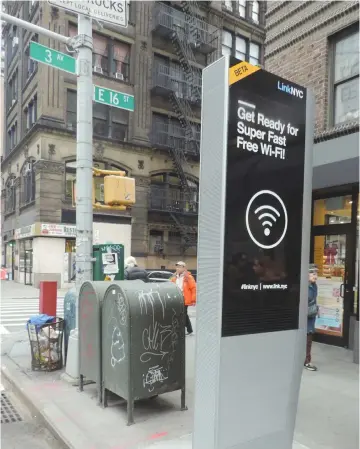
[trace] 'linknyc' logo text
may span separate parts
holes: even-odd
[[[304,91],[289,85],[282,82],[278,81],[277,85],[277,89],[281,91],[302,99],[304,95]]]

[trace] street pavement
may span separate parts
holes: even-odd
[[[189,336],[186,340],[186,400],[189,410],[185,412],[180,411],[180,393],[176,392],[164,394],[151,401],[138,401],[135,406],[135,425],[127,427],[126,414],[126,401],[111,399],[108,408],[103,409],[96,404],[96,385],[86,385],[83,393],[61,379],[62,371],[47,373],[32,372],[30,366],[30,348],[26,338],[11,345],[10,350],[2,354],[2,375],[16,386],[18,394],[22,394],[39,412],[48,426],[72,449],[191,449],[191,435],[193,423],[195,352],[196,339]],[[313,359],[319,368],[318,372],[303,371],[295,433],[294,449],[355,449],[359,447],[359,366],[352,363],[352,352],[345,349],[315,343],[313,350]]]
[[[45,428],[36,416],[32,415],[22,402],[16,397],[10,387],[5,388],[1,383],[0,387],[1,391],[1,449],[65,449],[62,443],[56,440],[47,428]]]

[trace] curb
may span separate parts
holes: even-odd
[[[43,424],[56,440],[62,445],[64,449],[73,449],[88,448],[92,447],[91,443],[78,427],[54,404],[44,396],[40,398],[31,390],[33,386],[31,381],[26,375],[10,357],[6,356],[2,356],[1,365],[1,378],[11,386],[16,396],[23,402],[33,415],[37,416]]]

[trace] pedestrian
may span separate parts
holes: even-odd
[[[142,280],[147,283],[148,275],[148,274],[146,270],[139,267],[138,267],[136,259],[134,257],[130,256],[125,261],[124,279],[127,280]]]
[[[193,277],[189,271],[187,271],[185,262],[180,261],[176,263],[176,272],[170,280],[178,286],[182,292],[184,298],[185,308],[185,324],[187,331],[187,335],[193,334],[193,330],[192,325],[190,319],[188,315],[188,307],[195,305],[196,301],[196,283]]]
[[[319,310],[317,303],[318,288],[316,283],[317,279],[317,269],[316,265],[312,264],[309,267],[309,274],[308,297],[308,307],[307,330],[306,355],[305,363],[304,364],[305,368],[311,371],[317,371],[317,367],[311,364],[311,355],[312,343],[313,335],[315,331],[315,323]]]

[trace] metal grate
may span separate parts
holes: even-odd
[[[22,421],[22,419],[20,415],[12,403],[4,392],[1,392],[1,424],[13,423]]]

